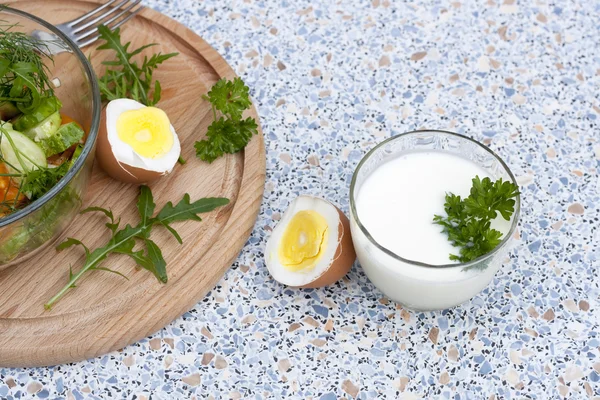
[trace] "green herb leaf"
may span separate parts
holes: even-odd
[[[175,230],[169,225],[165,223],[163,223],[163,225],[175,238],[178,242],[180,244],[184,243],[183,242],[182,239],[176,230]]]
[[[48,76],[49,70],[48,65],[53,62],[47,43],[41,40],[37,40],[25,33],[13,29],[22,27],[21,25],[0,21],[0,101],[9,101],[14,103],[21,112],[26,113],[33,111],[37,106],[41,98],[45,96],[53,96],[53,90]]]
[[[76,245],[82,245],[85,250],[85,260],[83,266],[75,273],[70,269],[68,283],[53,297],[44,305],[47,310],[61,298],[88,272],[99,270],[110,272],[123,276],[120,272],[99,266],[110,254],[115,253],[128,255],[135,261],[137,265],[153,273],[158,280],[163,283],[167,282],[166,262],[158,245],[149,238],[151,229],[156,225],[165,226],[177,239],[181,244],[181,237],[169,224],[178,221],[192,220],[197,221],[201,220],[197,214],[211,211],[220,206],[228,204],[229,200],[224,198],[205,198],[190,203],[190,197],[187,193],[175,206],[170,202],[161,209],[156,217],[152,217],[155,207],[151,190],[146,186],[141,186],[137,205],[141,220],[139,224],[135,226],[127,225],[119,230],[119,220],[115,220],[112,211],[99,207],[92,207],[85,209],[84,213],[96,211],[103,213],[111,221],[106,225],[112,230],[112,236],[105,246],[97,248],[91,251],[78,239],[69,238],[56,248],[60,250]],[[147,255],[141,250],[134,250],[136,242],[142,243],[147,251]]]
[[[80,212],[80,214],[83,214],[91,212],[102,212],[106,217],[110,219],[110,221],[105,224],[106,227],[110,229],[113,234],[118,230],[120,220],[115,221],[115,219],[111,210],[108,210],[101,207],[89,207]]]
[[[112,211],[101,207],[92,206],[80,211],[80,214],[84,214],[92,212],[100,212],[106,215],[106,217],[110,219],[112,223],[113,221],[114,223],[114,217]]]
[[[77,239],[73,238],[67,238],[67,239],[56,247],[57,251],[61,251],[75,245],[79,245],[83,247],[85,251],[87,257],[88,254],[89,256],[89,250],[87,246],[84,243]]]
[[[224,154],[233,154],[243,149],[247,144],[253,135],[257,133],[258,127],[255,120],[249,117],[245,120],[236,121],[222,117],[208,126],[207,139],[195,143],[196,154],[202,160],[210,163]]]
[[[70,264],[69,269],[69,279],[70,281],[73,277],[74,276],[72,271],[72,267]],[[76,286],[74,282],[71,286],[71,288],[75,288]]]
[[[145,239],[145,243],[148,250],[148,258],[152,261],[153,269],[151,270],[160,282],[167,283],[168,279],[166,269],[166,262],[163,257],[162,253],[160,249],[156,244],[156,243],[149,239]]]
[[[191,203],[189,194],[185,194],[181,201],[174,206],[171,202],[168,202],[159,213],[154,221],[163,224],[171,224],[172,222],[190,220],[201,221],[201,218],[197,214],[211,211],[218,207],[223,206],[229,203],[229,200],[225,198],[204,198]]]
[[[196,155],[202,160],[210,163],[225,154],[233,154],[243,149],[249,142],[253,135],[258,134],[258,126],[255,120],[250,117],[242,120],[242,113],[252,105],[249,94],[249,89],[240,78],[235,78],[232,82],[224,78],[214,84],[209,93],[202,98],[211,102],[214,120],[207,130],[206,139],[195,142]],[[217,112],[221,113],[222,117],[217,117]]]
[[[152,260],[145,255],[143,250],[133,251],[136,243],[135,239],[129,239],[119,246],[113,250],[116,254],[117,253],[128,255],[135,261],[138,266],[147,270],[153,272],[154,266]]]
[[[237,77],[232,82],[224,78],[216,82],[208,93],[207,98],[216,109],[231,119],[237,121],[241,119],[243,112],[251,106],[251,102],[249,96],[249,88],[246,86],[241,78]]]
[[[127,279],[125,280],[129,280],[129,278],[123,274],[115,270],[110,269],[105,267],[94,267],[93,270],[110,272],[111,273],[118,275],[121,277]]]
[[[472,186],[469,196],[464,199],[451,193],[446,194],[444,208],[447,216],[434,215],[433,222],[443,227],[443,231],[448,235],[448,240],[456,247],[460,248],[459,255],[450,254],[450,260],[462,262],[469,262],[490,252],[502,241],[502,233],[491,228],[491,223],[499,214],[508,221],[514,212],[515,199],[519,194],[518,187],[511,182],[499,179],[493,183],[489,177],[481,179],[477,175],[472,181]]]
[[[26,114],[35,110],[40,103],[41,95],[37,87],[37,83],[34,75],[40,71],[31,64],[23,62],[19,62],[11,65],[11,72],[14,74],[15,78],[12,83],[12,88],[9,94],[17,104],[20,111]]]
[[[150,189],[146,186],[142,186],[140,190],[140,194],[138,198],[137,206],[141,220],[141,224],[147,225],[148,221],[154,213],[155,208],[156,204],[154,203],[152,194]]]
[[[108,101],[121,98],[131,98],[147,106],[152,106],[159,102],[161,95],[161,87],[158,81],[153,81],[153,72],[163,62],[179,54],[178,53],[160,54],[154,54],[149,58],[145,56],[141,66],[131,58],[141,53],[144,49],[157,45],[154,43],[148,44],[129,52],[130,42],[122,45],[119,27],[113,31],[101,24],[98,28],[99,36],[106,42],[96,49],[101,50],[114,50],[118,60],[102,62],[107,68],[104,76],[98,79],[103,100]]]
[[[20,189],[22,193],[26,194],[31,201],[35,201],[41,197],[51,189],[62,179],[69,169],[68,163],[64,163],[57,167],[44,167],[40,166],[36,169],[33,169],[26,172]]]

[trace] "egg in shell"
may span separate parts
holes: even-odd
[[[309,196],[300,196],[293,200],[272,233],[267,243],[265,253],[265,262],[270,273],[277,282],[293,287],[312,288],[325,286],[336,282],[348,273],[356,257],[351,236],[348,218],[333,204],[323,199]]]
[[[102,117],[97,143],[96,157],[101,168],[114,179],[125,182],[134,183],[143,183],[153,181],[170,172],[174,167],[180,155],[181,149],[178,137],[165,112],[159,108],[146,106],[134,100],[128,99],[117,99],[109,102]]]

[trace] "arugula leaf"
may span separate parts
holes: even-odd
[[[239,77],[231,81],[224,78],[215,83],[207,95],[201,96],[211,103],[214,120],[207,130],[206,139],[196,142],[195,146],[197,158],[210,163],[225,154],[233,154],[242,150],[248,143],[254,134],[258,134],[258,126],[256,121],[250,117],[242,120],[242,113],[252,105],[249,95],[249,89]],[[221,113],[222,117],[217,117],[217,112]]]
[[[183,242],[182,239],[176,230],[175,230],[170,226],[167,224],[163,223],[163,225],[175,238],[178,242],[180,244],[184,243]]]
[[[156,45],[155,43],[147,44],[131,52],[127,51],[132,43],[121,44],[120,27],[112,31],[102,24],[98,29],[100,36],[106,42],[96,49],[101,50],[114,50],[118,60],[102,62],[107,68],[106,74],[98,80],[103,100],[112,100],[122,98],[131,98],[147,106],[153,106],[159,102],[161,95],[161,87],[158,80],[153,82],[153,72],[163,62],[179,54],[178,53],[160,54],[153,54],[150,58],[144,57],[141,67],[138,62],[131,59],[145,49]]]
[[[154,212],[156,205],[153,200],[153,197],[150,189],[146,186],[142,186],[140,190],[140,194],[138,198],[137,206],[141,220],[142,224],[146,225],[148,221],[152,216]]]
[[[92,212],[101,212],[106,215],[106,217],[110,219],[113,223],[114,221],[114,217],[112,211],[101,207],[93,206],[80,211],[80,214],[84,214]]]
[[[135,261],[138,266],[147,270],[154,273],[154,265],[151,260],[145,254],[143,250],[134,251],[134,248],[137,242],[133,239],[131,239],[126,241],[121,245],[114,249],[114,252],[117,253],[128,255]]]
[[[159,281],[166,284],[168,279],[166,269],[166,262],[163,257],[160,248],[156,244],[156,243],[149,239],[146,239],[145,242],[148,252],[148,256],[151,261],[153,265],[153,272]]]
[[[62,250],[66,249],[75,245],[79,245],[83,247],[85,251],[86,256],[88,256],[90,252],[88,248],[84,243],[77,239],[73,238],[67,238],[66,240],[57,246],[57,250],[61,251]]]
[[[120,219],[115,221],[115,219],[111,210],[108,210],[101,207],[88,207],[80,212],[80,214],[83,214],[91,212],[102,212],[106,217],[110,219],[110,221],[105,224],[106,227],[110,229],[113,234],[117,232],[118,226],[119,228]]]
[[[201,221],[201,219],[197,214],[211,211],[218,207],[228,204],[230,200],[223,198],[203,198],[190,204],[190,198],[189,194],[185,194],[181,201],[174,206],[171,202],[168,202],[158,214],[155,219],[157,223],[168,224],[178,221],[190,220]]]
[[[60,251],[75,245],[82,245],[85,251],[85,258],[84,265],[75,274],[70,267],[68,283],[53,297],[43,306],[47,309],[51,309],[52,305],[60,299],[88,272],[99,270],[110,272],[124,276],[119,272],[99,265],[112,253],[124,254],[131,257],[137,265],[153,273],[158,280],[163,283],[167,282],[166,262],[158,245],[148,237],[155,224],[165,226],[177,239],[180,244],[182,239],[170,225],[172,222],[189,220],[200,221],[199,213],[209,212],[221,206],[228,204],[229,200],[225,198],[206,198],[191,202],[189,194],[185,194],[175,207],[170,201],[153,217],[155,205],[151,191],[147,186],[141,186],[137,205],[141,222],[135,226],[127,225],[119,230],[119,220],[115,219],[112,211],[99,207],[92,207],[85,209],[81,213],[94,212],[101,212],[111,221],[105,225],[111,230],[112,236],[105,246],[90,250],[79,239],[69,238],[57,246],[57,250]],[[134,250],[136,242],[144,244],[146,252],[142,249]]]
[[[491,228],[491,221],[498,217],[498,212],[507,222],[514,212],[515,199],[519,194],[518,187],[509,181],[503,181],[501,178],[494,182],[488,177],[481,179],[477,175],[472,181],[472,185],[469,196],[464,199],[451,193],[446,194],[444,208],[447,216],[434,215],[433,222],[443,227],[443,231],[448,235],[448,240],[456,247],[460,248],[459,255],[450,254],[449,258],[453,261],[468,262],[488,253],[501,243],[503,234],[497,230]]]

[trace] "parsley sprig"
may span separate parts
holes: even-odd
[[[468,262],[492,251],[502,240],[502,233],[492,228],[491,223],[499,214],[508,222],[514,212],[515,199],[519,194],[518,187],[511,182],[500,179],[493,182],[487,177],[482,180],[477,175],[472,181],[472,186],[469,196],[465,199],[451,193],[446,194],[444,207],[447,217],[435,215],[433,220],[435,224],[441,225],[449,240],[454,246],[460,248],[459,256],[451,253],[449,257],[451,261]]]
[[[131,59],[147,48],[157,45],[155,43],[147,44],[130,52],[128,50],[132,42],[127,42],[124,46],[121,42],[120,27],[112,31],[102,24],[98,29],[101,38],[105,40],[104,44],[98,47],[98,50],[114,50],[118,59],[112,61],[105,61],[101,63],[108,67],[106,73],[98,80],[103,100],[111,100],[123,98],[130,98],[148,106],[154,106],[161,98],[161,86],[158,80],[153,81],[153,72],[163,62],[179,54],[177,53],[162,54],[160,53],[154,54],[149,58],[145,56],[141,65]]]
[[[110,254],[115,253],[128,255],[135,261],[138,266],[152,272],[159,281],[163,283],[167,282],[166,262],[158,245],[149,237],[154,226],[160,225],[168,229],[178,242],[182,243],[181,237],[171,225],[173,222],[190,220],[202,221],[198,214],[209,212],[218,207],[228,204],[229,200],[225,198],[204,198],[190,203],[190,197],[188,193],[175,205],[169,202],[153,217],[156,206],[150,189],[146,186],[141,186],[137,206],[141,222],[135,226],[128,225],[119,229],[120,219],[115,217],[111,211],[100,207],[92,207],[85,209],[81,213],[96,212],[102,212],[110,221],[105,224],[111,233],[111,237],[105,246],[91,250],[80,240],[73,238],[68,238],[56,248],[60,251],[75,245],[82,246],[85,252],[85,263],[76,273],[70,267],[68,283],[53,297],[44,305],[47,310],[68,292],[87,272],[96,271],[104,271],[114,273],[125,277],[119,272],[100,265]],[[145,246],[145,250],[133,250],[138,241]]]
[[[248,143],[254,134],[258,133],[258,127],[256,121],[250,117],[242,120],[242,113],[252,105],[249,94],[249,89],[240,78],[236,77],[232,82],[224,78],[216,82],[208,93],[201,97],[211,103],[214,121],[208,128],[207,139],[195,142],[196,155],[202,160],[211,163],[225,153],[233,154],[243,149]]]

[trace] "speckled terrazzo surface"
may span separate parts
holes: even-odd
[[[105,356],[77,364],[35,369],[0,369],[0,399],[28,398],[71,399],[95,398],[181,399],[194,398],[392,398],[499,399],[600,398],[600,279],[599,275],[600,139],[600,6],[594,1],[419,1],[408,4],[384,0],[362,1],[169,1],[152,0],[145,3],[189,26],[215,47],[251,87],[265,133],[267,152],[267,181],[262,211],[250,239],[239,258],[215,290],[195,308],[146,340]],[[302,192],[322,196],[347,208],[350,177],[361,156],[377,142],[390,135],[418,128],[434,128],[458,131],[484,141],[508,162],[522,186],[523,202],[520,243],[486,291],[464,305],[444,312],[415,313],[386,302],[356,265],[344,281],[324,290],[290,290],[271,281],[261,257],[266,237],[291,199]]]

